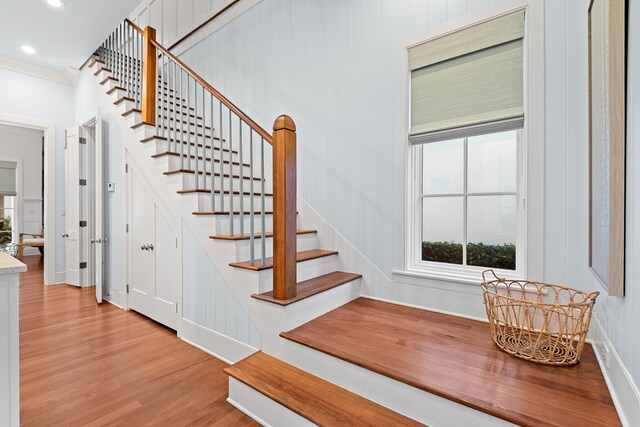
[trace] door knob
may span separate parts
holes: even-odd
[[[90,242],[93,244],[96,242],[95,239],[91,239]]]
[[[96,241],[96,243],[100,244],[101,242],[102,244],[102,239],[100,238],[99,237]]]
[[[62,238],[65,238],[69,236],[69,234],[68,233],[64,233],[63,235],[62,233]]]
[[[151,243],[147,245],[148,249],[153,250],[154,250],[154,245]]]
[[[148,250],[147,245],[142,245],[141,248],[141,250],[147,250],[147,248]]]

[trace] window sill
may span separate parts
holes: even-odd
[[[407,269],[405,270],[393,270],[392,272],[394,275],[434,281],[447,282],[464,285],[470,285],[479,288],[482,283],[482,278],[480,273],[476,274],[471,272],[467,274],[455,272],[432,271],[426,270],[415,270]],[[507,280],[518,280],[519,278],[514,274],[510,275],[498,274],[499,276],[503,277]],[[524,290],[529,293],[537,293],[536,287],[528,287]],[[547,291],[541,292],[546,295]]]

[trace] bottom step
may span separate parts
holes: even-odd
[[[253,355],[224,370],[228,375],[316,425],[326,426],[417,426],[421,424],[364,398],[262,352],[258,352]],[[252,414],[266,422],[270,422],[264,414],[260,414],[256,411]],[[234,402],[251,412],[254,408],[248,408],[240,402]],[[263,410],[266,406],[260,405]]]

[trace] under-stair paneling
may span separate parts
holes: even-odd
[[[183,318],[195,324],[257,349],[262,347],[262,339],[261,334],[254,323],[236,297],[231,289],[184,221],[182,226],[183,232]]]

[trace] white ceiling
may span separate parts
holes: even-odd
[[[0,56],[7,57],[60,69],[69,67],[79,68],[111,32],[136,7],[140,0],[64,0],[66,6],[61,9],[52,8],[42,0],[0,0]],[[37,53],[33,55],[24,54],[18,46],[25,44],[35,47]]]

